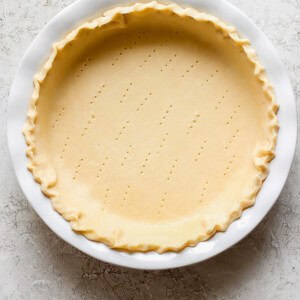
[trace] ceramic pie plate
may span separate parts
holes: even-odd
[[[28,102],[32,93],[32,78],[39,70],[44,61],[48,57],[53,43],[61,39],[68,32],[78,25],[87,20],[92,19],[100,13],[114,6],[123,6],[130,3],[113,1],[102,2],[98,1],[77,1],[54,18],[37,37],[23,58],[12,87],[9,104],[8,123],[8,136],[9,146],[16,173],[22,188],[30,203],[43,220],[52,230],[66,241],[84,252],[96,258],[109,262],[125,266],[144,269],[159,269],[177,267],[201,261],[220,253],[237,242],[246,235],[259,223],[275,202],[282,188],[287,177],[294,153],[296,138],[296,120],[295,105],[292,90],[284,69],[271,45],[261,32],[240,12],[226,2],[220,1],[203,1],[195,3],[191,1],[179,1],[178,4],[185,6],[190,6],[215,16],[229,24],[234,25],[242,36],[250,40],[257,53],[260,62],[265,66],[269,80],[274,85],[276,97],[281,109],[278,115],[280,129],[276,151],[277,156],[270,165],[270,173],[261,190],[254,206],[243,213],[241,218],[234,222],[225,233],[219,233],[209,240],[200,243],[195,247],[188,247],[178,253],[170,252],[159,254],[154,252],[142,253],[128,253],[110,249],[103,244],[90,241],[72,231],[68,223],[53,210],[49,201],[40,191],[38,184],[34,182],[32,177],[26,168],[27,161],[24,154],[26,147],[21,131],[28,107]]]

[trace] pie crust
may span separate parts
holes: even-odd
[[[192,246],[211,237],[216,231],[225,231],[232,222],[239,217],[244,209],[254,204],[256,196],[268,172],[268,164],[274,157],[278,126],[276,114],[278,109],[272,87],[248,40],[241,38],[236,29],[205,13],[173,4],[167,5],[151,2],[112,9],[100,17],[77,28],[53,46],[52,54],[34,79],[34,89],[23,132],[27,143],[28,168],[41,186],[42,192],[51,199],[53,208],[69,221],[72,229],[92,240],[102,242],[112,248],[134,251],[179,251],[185,247]]]

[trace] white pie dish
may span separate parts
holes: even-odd
[[[8,139],[12,158],[18,179],[25,194],[33,207],[49,227],[57,234],[69,243],[88,254],[104,261],[130,267],[146,269],[159,269],[177,267],[204,260],[223,251],[237,242],[246,235],[259,223],[275,202],[286,180],[293,156],[296,139],[296,116],[292,90],[284,70],[274,50],[268,41],[249,19],[226,2],[220,1],[203,1],[196,3],[192,1],[180,1],[179,4],[192,6],[200,10],[204,10],[235,26],[241,34],[247,37],[257,51],[260,60],[267,70],[268,75],[275,88],[277,99],[281,107],[278,116],[281,129],[278,137],[277,156],[271,164],[270,174],[258,196],[255,206],[245,211],[240,219],[234,222],[229,228],[227,232],[218,234],[208,241],[200,243],[197,247],[187,248],[179,253],[168,253],[161,255],[154,253],[136,253],[130,254],[112,250],[99,243],[92,242],[74,233],[66,222],[56,213],[52,209],[50,202],[40,191],[38,184],[34,182],[32,176],[26,169],[25,142],[21,132],[27,110],[28,101],[32,92],[32,78],[49,54],[51,45],[77,24],[95,15],[95,12],[103,11],[112,6],[126,4],[126,2],[109,1],[100,3],[100,1],[77,1],[54,18],[37,37],[25,55],[16,76],[12,89],[9,104],[8,127]]]

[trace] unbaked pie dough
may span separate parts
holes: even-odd
[[[138,251],[156,251],[160,253],[170,250],[177,251],[207,239],[216,232],[226,230],[230,223],[241,215],[242,210],[254,204],[255,198],[268,172],[268,164],[273,157],[278,128],[276,114],[278,107],[274,99],[273,89],[266,78],[265,73],[248,41],[239,37],[236,30],[210,15],[174,5],[164,5],[152,2],[125,7],[119,7],[107,12],[102,16],[79,27],[53,46],[52,54],[34,80],[34,89],[24,133],[28,146],[29,169],[45,194],[51,199],[54,209],[70,222],[72,229],[92,240],[102,242],[113,248]]]

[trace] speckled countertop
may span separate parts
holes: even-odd
[[[0,162],[0,299],[137,299],[148,298],[161,299],[166,297],[179,299],[299,299],[300,288],[300,151],[298,147],[290,175],[286,185],[276,205],[259,226],[244,240],[224,253],[203,263],[180,269],[161,271],[135,271],[106,264],[89,257],[70,246],[52,233],[29,206],[20,189],[16,180],[9,157],[6,140],[6,124],[7,102],[10,87],[17,67],[23,54],[33,39],[47,22],[63,8],[73,2],[72,0],[0,0]],[[300,0],[232,0],[231,2],[251,17],[270,39],[285,64],[297,98],[300,96]]]

